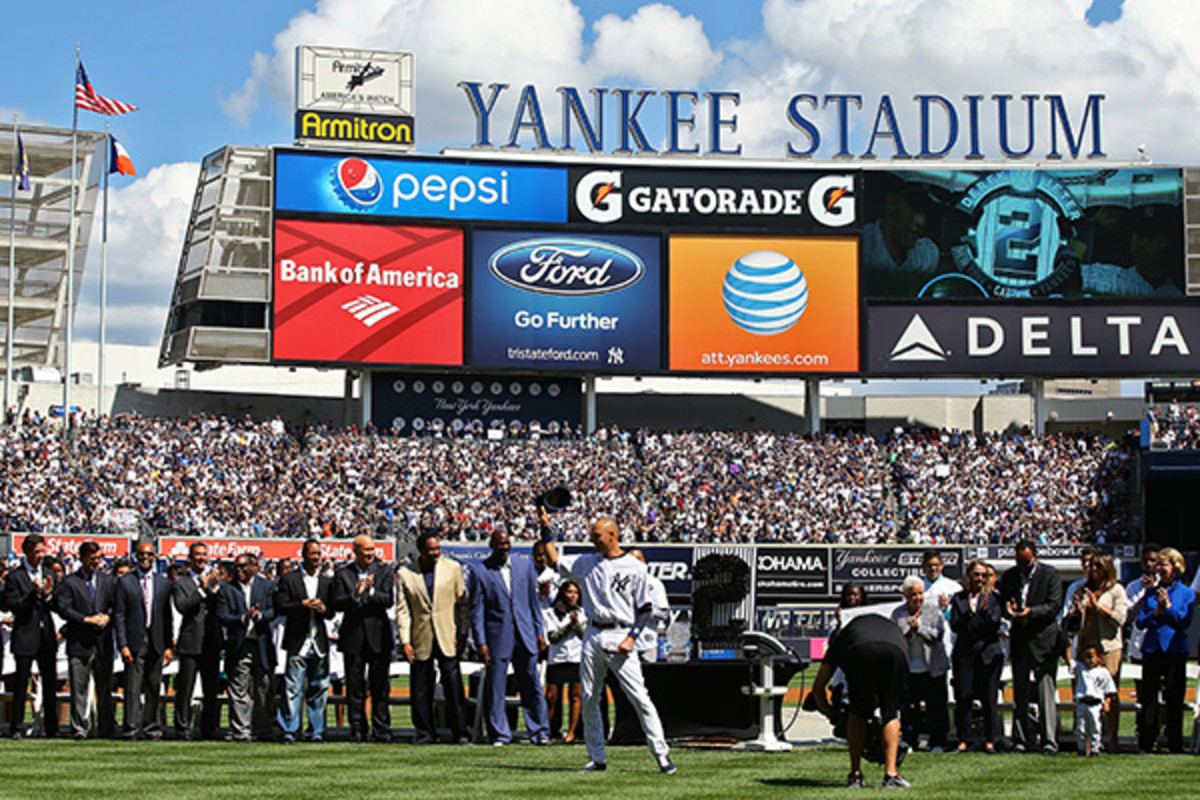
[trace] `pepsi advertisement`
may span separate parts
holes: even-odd
[[[471,363],[477,366],[568,370],[602,374],[660,370],[661,366],[661,285],[660,240],[657,236],[555,234],[533,231],[476,230],[474,237],[471,279],[472,294]]]
[[[567,176],[563,168],[504,163],[496,164],[437,159],[369,157],[275,150],[275,210],[281,212],[303,212],[468,220],[524,222],[565,222],[567,218]]]

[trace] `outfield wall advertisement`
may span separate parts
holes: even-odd
[[[275,211],[408,217],[451,220],[477,220],[541,222],[567,222],[565,168],[506,163],[463,162],[445,159],[397,158],[358,155],[345,157],[335,154],[275,150]]]
[[[870,305],[868,312],[868,352],[866,370],[875,375],[1046,375],[1117,376],[1200,372],[1200,317],[1195,307],[1181,304],[1118,303],[1023,303]]]
[[[273,357],[278,360],[443,365],[462,365],[463,287],[463,231],[458,228],[370,224],[278,219],[275,224],[275,246],[273,294]]]
[[[858,371],[858,331],[857,241],[850,237],[768,237],[676,235],[669,241],[669,368],[673,371],[732,373],[784,372],[833,373]]]
[[[536,231],[476,230],[473,238],[471,360],[477,366],[593,371],[656,371],[661,368],[660,307],[661,298],[660,239],[655,236],[579,236]]]

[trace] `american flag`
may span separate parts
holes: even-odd
[[[75,107],[106,115],[121,115],[136,110],[137,107],[126,103],[101,96],[93,89],[81,62],[78,62],[75,96]]]

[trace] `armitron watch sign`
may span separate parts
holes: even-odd
[[[334,141],[409,150],[414,148],[413,54],[310,46],[297,48],[297,107],[295,119],[295,136],[298,141]]]

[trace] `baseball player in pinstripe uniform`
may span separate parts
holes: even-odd
[[[637,711],[648,746],[663,774],[674,774],[677,770],[670,758],[662,724],[644,683],[640,660],[635,651],[636,641],[655,615],[647,579],[648,573],[645,564],[620,549],[618,524],[610,518],[598,519],[593,526],[589,537],[596,552],[577,556],[559,556],[545,508],[539,508],[539,518],[548,564],[564,576],[576,580],[583,588],[583,601],[588,623],[583,640],[580,672],[583,696],[583,721],[589,761],[580,772],[602,772],[607,766],[599,703],[607,672],[612,671],[626,696]]]

